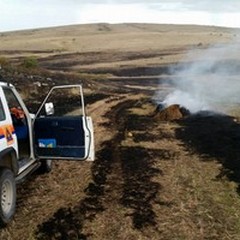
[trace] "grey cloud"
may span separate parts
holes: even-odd
[[[205,0],[200,1],[202,2],[197,2],[193,3],[192,1],[185,1],[189,7],[190,9],[194,9],[206,11],[219,12],[238,12],[240,8],[240,2],[236,0],[232,0],[231,2],[224,0],[215,0],[211,1]]]
[[[158,9],[162,9],[164,5],[171,4],[174,8],[174,4],[182,9],[191,10],[207,11],[214,12],[234,12],[239,11],[240,7],[240,0],[233,0],[230,2],[226,0],[210,0],[212,1],[206,0],[199,1],[189,0],[161,0],[163,1],[155,0],[148,0],[150,1],[142,0],[130,0],[132,1],[124,0],[63,0],[59,2],[59,0],[51,0],[53,1],[45,0],[40,1],[38,0],[34,0],[30,1],[26,0],[18,0],[19,3],[21,3],[34,6],[38,5],[55,6],[63,5],[70,6],[81,6],[87,4],[135,4],[139,3],[140,4],[144,4],[146,7]]]
[[[238,0],[233,0],[230,2],[226,0],[210,0],[212,1],[207,0],[197,1],[199,2],[192,0],[161,0],[163,1],[155,0],[151,0],[146,2],[145,0],[134,0],[130,1],[124,0],[96,0],[86,1],[84,0],[80,2],[87,3],[98,3],[105,4],[103,3],[110,4],[131,4],[135,3],[144,4],[149,7],[152,8],[157,8],[162,9],[162,5],[163,6],[167,4],[172,4],[178,6],[187,10],[205,11],[216,12],[235,12],[239,11],[240,7],[240,1]]]

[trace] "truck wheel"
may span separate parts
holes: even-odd
[[[0,226],[3,227],[10,221],[15,213],[16,203],[16,185],[14,175],[12,171],[8,169],[4,168],[0,169]]]
[[[39,168],[39,173],[42,174],[51,172],[52,168],[52,160],[46,159],[48,160],[42,160],[41,162],[41,166]]]

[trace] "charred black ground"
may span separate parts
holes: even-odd
[[[176,131],[176,136],[183,141],[187,149],[192,149],[192,151],[205,156],[205,161],[213,158],[218,160],[222,165],[221,172],[216,178],[227,176],[229,180],[234,181],[239,185],[240,183],[240,127],[238,123],[235,118],[222,114],[211,112],[200,112],[179,122],[182,127]],[[239,186],[238,191],[239,193]]]

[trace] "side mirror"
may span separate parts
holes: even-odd
[[[52,102],[49,102],[45,104],[45,111],[47,116],[55,114],[54,113],[54,106]]]

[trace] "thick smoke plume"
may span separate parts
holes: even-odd
[[[199,49],[190,52],[184,62],[175,66],[171,67],[170,71],[172,77],[171,82],[175,89],[167,95],[163,102],[167,106],[174,104],[178,104],[190,110],[192,113],[203,110],[216,110],[226,109],[226,106],[240,103],[240,44],[232,44],[216,45],[206,49]]]

